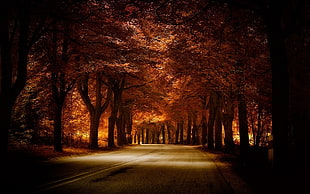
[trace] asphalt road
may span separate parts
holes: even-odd
[[[226,181],[210,158],[194,146],[174,145],[140,145],[138,146],[130,146],[124,149],[107,153],[93,154],[84,156],[59,158],[36,166],[31,175],[22,175],[16,179],[18,185],[6,185],[10,188],[6,189],[8,193],[49,193],[58,194],[63,193],[84,194],[88,193],[93,194],[102,193],[119,193],[124,194],[129,193],[140,194],[144,193],[151,194],[167,193],[171,194],[175,193],[216,194],[226,194],[235,193]]]

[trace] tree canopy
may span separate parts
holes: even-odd
[[[176,1],[172,0],[160,1],[144,0],[98,1],[92,0],[70,1],[16,1],[1,7],[1,86],[1,106],[4,111],[1,115],[1,151],[7,150],[9,144],[15,141],[30,143],[54,144],[56,151],[62,151],[62,145],[87,145],[93,149],[103,146],[112,146],[133,143],[150,142],[199,144],[213,148],[233,151],[235,145],[240,145],[240,153],[246,156],[250,146],[268,147],[267,139],[271,134],[275,135],[276,156],[283,159],[285,151],[289,151],[290,143],[286,141],[284,128],[288,128],[290,122],[298,128],[308,127],[307,123],[297,123],[303,118],[309,118],[309,112],[297,101],[307,102],[299,95],[309,90],[300,88],[297,84],[307,82],[305,77],[302,81],[295,80],[298,74],[302,74],[307,56],[306,47],[309,47],[305,20],[297,21],[304,16],[305,12],[293,18],[294,22],[285,21],[293,12],[284,14],[285,4],[278,5],[268,1],[261,3],[257,1],[249,2],[236,0],[230,1]],[[288,141],[300,140],[300,147],[308,147],[301,135],[309,132],[297,129],[296,136]],[[288,50],[302,50],[301,61]],[[299,117],[295,115],[294,107],[303,111]],[[303,46],[297,36],[299,32],[305,41]],[[291,25],[296,26],[301,30],[296,33]],[[294,63],[300,64],[297,70],[293,68]],[[302,9],[296,3],[294,10]],[[285,122],[281,123],[281,117]]]

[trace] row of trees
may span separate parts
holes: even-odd
[[[304,26],[306,11],[294,16],[295,11],[284,12],[291,3],[294,10],[304,10],[300,3],[285,2],[281,4],[267,1],[263,3],[255,2],[246,4],[242,1],[94,1],[47,1],[41,2],[16,0],[1,6],[1,91],[1,118],[1,150],[4,154],[8,149],[9,132],[13,134],[29,134],[34,143],[52,135],[55,150],[61,151],[65,137],[83,134],[89,138],[89,147],[96,150],[101,134],[109,147],[115,145],[115,134],[118,145],[134,142],[148,142],[201,144],[210,148],[222,149],[223,143],[227,152],[234,148],[234,133],[233,126],[238,126],[241,154],[246,157],[251,140],[255,146],[261,146],[265,143],[264,139],[270,132],[272,113],[272,118],[275,152],[275,165],[283,168],[288,154],[302,160],[302,153],[309,149],[306,138],[308,124],[305,120],[309,115],[305,98],[301,96],[308,90],[299,86],[304,83],[306,79],[294,79],[298,73],[304,75],[307,42],[302,44],[302,40],[306,40],[307,30]],[[165,122],[152,127],[148,124],[136,124],[132,121],[150,120],[150,117],[160,117],[160,121]],[[151,127],[154,135],[145,137]],[[102,134],[102,128],[108,129]],[[297,64],[298,69],[292,69]],[[271,105],[271,91],[273,100]],[[292,16],[290,21],[285,20]]]

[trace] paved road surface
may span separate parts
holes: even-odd
[[[180,194],[182,193],[227,194],[234,193],[231,187],[230,187],[209,157],[194,146],[172,145],[141,145],[137,146],[130,146],[124,149],[112,152],[75,157],[65,157],[47,162],[36,167],[36,172],[26,181],[28,185],[21,185],[21,187],[15,187],[10,189],[11,193],[17,193],[23,191],[23,193],[51,193],[56,194],[65,193],[84,194],[88,193],[93,194],[100,193],[118,193],[122,194],[131,193],[145,193],[149,194],[156,193],[167,193],[171,194],[176,193]]]

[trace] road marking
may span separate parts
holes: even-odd
[[[32,193],[38,193],[49,190],[78,181],[86,178],[92,176],[120,167],[136,162],[145,160],[149,154],[153,154],[157,150],[153,150],[150,152],[139,155],[136,158],[138,159],[135,159],[124,162],[117,163],[112,165],[112,166],[104,168],[99,168],[89,171],[85,172],[72,176],[57,180],[44,184],[37,186],[34,192]]]

